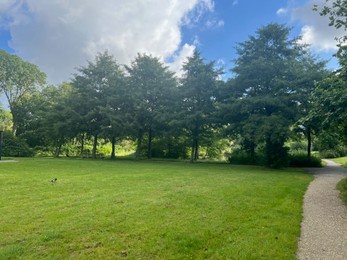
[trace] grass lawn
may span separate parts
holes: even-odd
[[[123,258],[136,259],[295,259],[302,215],[302,201],[305,190],[312,177],[299,170],[271,170],[259,167],[235,166],[220,164],[192,164],[180,162],[149,162],[63,159],[19,159],[18,163],[0,163],[0,259],[119,259]],[[53,178],[59,178],[56,183],[49,182]]]
[[[341,197],[347,207],[347,179],[343,179],[338,183],[337,187],[340,191],[340,193]],[[332,160],[338,163],[342,164],[343,167],[347,168],[347,157],[343,157],[334,159]]]
[[[333,162],[340,163],[342,166],[347,167],[347,157],[342,157],[340,158],[335,158],[331,160],[335,161]]]

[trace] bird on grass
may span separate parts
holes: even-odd
[[[53,183],[57,182],[57,178],[55,178],[50,181]]]

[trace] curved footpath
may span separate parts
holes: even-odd
[[[313,174],[315,178],[310,184],[304,198],[303,212],[304,216],[301,226],[301,235],[298,248],[297,258],[314,260],[323,259],[331,260],[336,259],[347,260],[347,211],[345,206],[339,197],[339,192],[336,188],[337,183],[343,178],[347,178],[347,169],[340,167],[340,165],[328,160],[324,160],[328,163],[327,167],[312,169],[308,171]]]

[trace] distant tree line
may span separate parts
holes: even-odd
[[[99,53],[94,60],[78,69],[70,82],[64,82],[57,86],[46,86],[44,74],[34,65],[4,51],[0,50],[0,88],[7,98],[12,118],[4,110],[0,114],[1,127],[12,131],[13,137],[25,142],[27,146],[40,151],[54,149],[54,156],[62,155],[62,147],[67,144],[74,146],[82,157],[86,153],[85,144],[91,144],[90,157],[97,158],[100,141],[111,144],[110,158],[116,158],[116,145],[124,140],[133,140],[136,145],[135,157],[139,159],[144,157],[181,158],[194,162],[201,156],[212,157],[222,153],[232,145],[229,157],[231,162],[261,164],[272,167],[287,166],[290,161],[290,156],[296,148],[290,145],[305,140],[306,160],[310,161],[313,141],[323,150],[335,150],[340,146],[342,151],[347,135],[347,124],[346,59],[344,45],[339,49],[341,68],[338,72],[327,71],[325,61],[319,60],[309,52],[308,47],[299,44],[297,39],[289,39],[290,29],[283,25],[272,23],[261,28],[246,41],[238,44],[236,49],[238,56],[234,61],[235,66],[231,70],[234,77],[222,81],[222,71],[216,67],[214,62],[206,62],[197,50],[184,64],[182,77],[177,77],[159,58],[144,54],[138,54],[128,67],[120,65],[115,58],[107,52]]]

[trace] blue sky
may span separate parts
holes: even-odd
[[[138,52],[151,54],[159,57],[179,74],[181,65],[196,47],[207,61],[214,60],[228,72],[232,66],[232,60],[236,58],[234,49],[237,43],[247,40],[250,35],[254,35],[257,29],[272,22],[285,24],[293,28],[292,33],[293,38],[302,34],[303,42],[311,44],[312,51],[324,59],[330,59],[336,50],[334,37],[344,34],[328,26],[328,21],[311,10],[314,3],[320,4],[325,0],[164,0],[76,0],[72,1],[52,0],[0,0],[0,48],[15,54],[37,65],[47,74],[48,83],[57,84],[65,80],[69,80],[76,67],[85,65],[87,60],[92,60],[96,53],[108,50],[122,64],[128,64]],[[336,60],[332,59],[329,65],[330,69],[338,66]]]

